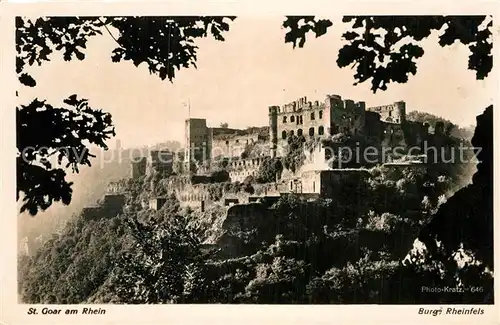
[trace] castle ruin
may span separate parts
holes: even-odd
[[[406,120],[406,105],[404,101],[398,101],[384,106],[366,107],[365,102],[345,99],[338,95],[327,95],[323,101],[308,101],[306,96],[281,106],[268,106],[269,125],[244,129],[236,129],[225,127],[209,127],[205,118],[190,118],[185,121],[185,148],[181,156],[170,153],[152,152],[150,156],[133,164],[132,173],[133,177],[163,170],[180,174],[192,170],[190,166],[196,163],[198,176],[207,175],[220,168],[220,161],[225,161],[224,169],[228,172],[231,182],[242,182],[250,176],[255,177],[265,159],[283,157],[284,153],[279,151],[291,136],[298,136],[307,139],[327,140],[339,134],[351,137],[370,139],[381,147],[419,145],[429,134],[428,125]],[[339,181],[346,169],[336,169],[324,163],[328,158],[320,140],[313,149],[306,153],[306,166],[296,173],[284,173],[279,181],[279,192],[296,192],[323,195],[331,190],[326,183]],[[191,193],[186,192],[186,188],[194,189],[185,184],[176,189],[181,202],[207,201],[207,193],[197,190]],[[170,155],[172,161],[182,161],[183,169],[178,171],[171,164],[159,163],[157,158],[162,155]],[[444,133],[442,126],[436,124],[436,133]],[[350,169],[350,174],[362,171]]]

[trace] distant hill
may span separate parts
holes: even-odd
[[[79,174],[68,174],[68,180],[73,182],[73,194],[71,203],[67,206],[60,203],[54,203],[48,210],[38,213],[34,218],[27,213],[18,215],[18,237],[21,242],[26,236],[31,243],[35,243],[37,238],[44,238],[60,229],[70,219],[80,212],[85,206],[92,205],[105,194],[108,183],[116,181],[128,177],[130,173],[130,162],[131,158],[141,155],[146,155],[148,150],[156,150],[161,149],[178,150],[180,143],[176,141],[168,141],[146,148],[134,148],[121,150],[121,154],[114,150],[102,151],[104,150],[91,150],[92,154],[97,156],[91,160],[92,167],[85,166],[80,168]],[[35,244],[32,248],[37,248]]]
[[[449,135],[458,138],[466,139],[470,140],[474,134],[475,126],[461,127],[444,118],[429,113],[417,111],[412,111],[407,114],[407,120],[423,123],[428,123],[433,131],[437,122],[443,122],[445,130],[449,130]]]

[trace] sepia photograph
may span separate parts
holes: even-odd
[[[415,314],[481,315],[481,305],[494,305],[493,194],[493,106],[499,88],[493,72],[493,14],[476,15],[250,16],[15,16],[16,111],[17,299],[19,304],[43,304],[45,313],[52,313],[51,305],[85,304],[83,314],[105,314],[104,304],[395,305],[449,305],[445,309],[416,308]]]

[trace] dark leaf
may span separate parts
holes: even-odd
[[[35,87],[36,85],[36,81],[29,75],[30,74],[24,73],[19,76],[19,80],[23,85],[31,87]]]

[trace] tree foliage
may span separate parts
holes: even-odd
[[[223,33],[229,30],[228,19],[233,21],[234,17],[42,17],[35,19],[16,17],[16,69],[20,83],[25,86],[35,87],[37,82],[27,71],[28,67],[42,64],[51,60],[56,52],[60,52],[65,61],[84,60],[88,40],[92,37],[106,33],[115,40],[116,46],[111,55],[112,62],[131,61],[136,67],[143,63],[147,66],[150,73],[158,76],[163,80],[167,78],[171,81],[175,78],[175,72],[183,68],[196,67],[197,51],[195,40],[210,35],[220,42],[224,40]],[[93,155],[88,152],[88,144],[94,144],[101,148],[107,149],[105,141],[115,135],[111,115],[92,108],[86,99],[78,99],[77,95],[72,95],[64,102],[69,106],[63,108],[35,99],[30,104],[17,106],[18,155],[17,160],[17,193],[19,199],[22,192],[24,202],[20,212],[27,210],[34,216],[39,210],[45,210],[55,201],[61,201],[65,204],[70,204],[72,195],[71,183],[66,181],[66,169],[71,167],[73,172],[78,172],[78,165],[89,165]],[[59,154],[56,162],[50,162],[46,159],[55,153]],[[67,159],[67,164],[62,166],[63,158]],[[117,31],[117,37],[110,31]]]
[[[159,223],[152,220],[141,222],[136,219],[129,219],[127,223],[137,249],[134,253],[126,252],[118,262],[114,270],[110,287],[117,297],[117,302],[145,304],[174,303],[186,303],[194,301],[199,294],[199,286],[203,263],[199,237],[197,233],[190,229],[187,218],[173,213],[165,219],[163,223]]]
[[[301,135],[301,136],[292,135],[287,138],[288,145],[286,149],[286,154],[283,160],[283,166],[293,172],[297,171],[301,167],[305,160],[304,148],[306,141],[305,137]]]
[[[439,38],[439,45],[443,47],[452,45],[457,41],[468,47],[470,52],[468,64],[468,69],[475,71],[477,79],[483,79],[488,76],[492,68],[492,22],[488,16],[345,16],[341,21],[349,25],[349,30],[342,35],[347,44],[339,50],[337,63],[340,68],[351,66],[356,67],[355,80],[355,85],[371,80],[371,88],[374,93],[378,90],[386,90],[389,82],[406,83],[410,75],[415,75],[417,71],[417,59],[423,56],[426,51],[418,44],[437,30],[442,32]],[[324,35],[333,24],[330,20],[320,19],[313,16],[290,16],[283,22],[283,27],[288,28],[285,38],[285,42],[290,42],[295,46],[304,47],[307,33],[313,31],[317,37]]]
[[[283,170],[283,165],[280,159],[274,158],[266,158],[259,167],[256,178],[256,181],[260,183],[268,183],[275,182],[277,175],[279,176]]]
[[[86,301],[96,294],[110,276],[116,258],[124,252],[130,251],[131,247],[130,237],[126,234],[126,226],[122,220],[122,216],[118,215],[114,217],[107,216],[93,219],[78,218],[69,222],[60,235],[53,235],[33,256],[25,256],[19,260],[19,292],[23,302],[28,303],[77,304]]]
[[[35,215],[40,209],[45,210],[55,201],[61,201],[65,204],[70,204],[72,191],[71,187],[72,183],[67,182],[65,168],[70,168],[75,172],[79,172],[79,165],[91,165],[90,159],[95,156],[91,154],[87,147],[89,143],[102,148],[107,148],[105,141],[115,135],[111,122],[111,115],[100,110],[91,109],[86,99],[78,99],[75,94],[64,101],[67,107],[54,107],[46,102],[35,99],[30,104],[17,107],[16,111],[17,133],[17,199],[23,198],[21,212],[28,210],[31,215]]]

